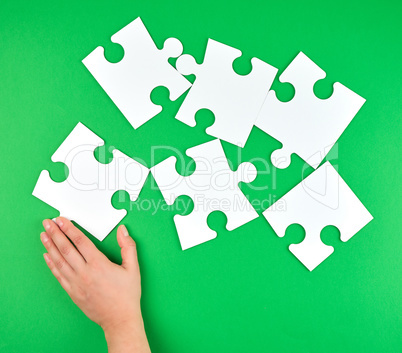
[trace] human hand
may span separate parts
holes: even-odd
[[[85,235],[66,218],[58,217],[56,223],[48,219],[43,221],[45,232],[41,232],[41,240],[47,251],[44,255],[47,264],[53,274],[77,306],[93,321],[100,325],[104,330],[110,353],[129,352],[150,352],[144,328],[140,306],[141,288],[141,282],[135,242],[129,235],[125,226],[119,226],[117,233],[118,244],[121,248],[122,266],[113,263],[102,253],[96,247]]]

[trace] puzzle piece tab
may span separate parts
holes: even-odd
[[[314,95],[313,86],[319,80],[325,78],[326,73],[304,54],[300,52],[278,79],[282,82],[289,82],[295,87],[295,97],[290,102],[282,102],[278,100],[274,91],[269,92],[262,107],[255,124],[259,128],[279,141],[283,144],[283,148],[274,152],[271,156],[272,163],[279,168],[285,168],[289,166],[291,153],[295,153],[307,162],[314,157],[313,167],[317,167],[324,158],[326,153],[335,143],[364,103],[365,99],[361,97],[340,83],[335,83],[332,96],[324,100],[318,98]],[[320,154],[319,161],[315,158]]]
[[[227,217],[227,230],[233,230],[258,217],[258,215],[239,188],[238,183],[242,181],[248,183],[253,181],[257,174],[256,169],[252,163],[242,163],[235,173],[230,169],[222,147],[219,140],[214,140],[187,150],[187,154],[196,162],[196,169],[192,175],[185,177],[178,174],[175,168],[176,158],[171,157],[152,168],[151,172],[166,202],[171,205],[178,196],[185,195],[189,196],[194,202],[194,210],[187,216],[176,215],[174,219],[182,249],[184,250],[212,239],[216,238],[216,233],[207,226],[207,218],[210,213],[217,210],[224,212]]]
[[[321,241],[320,234],[322,229],[329,225],[337,227],[341,234],[340,238],[344,243],[348,240],[373,219],[371,215],[328,161],[326,162],[279,200],[285,209],[279,209],[275,203],[263,213],[264,216],[279,237],[283,237],[288,226],[292,224],[300,224],[305,230],[305,238],[301,243],[290,245],[289,250],[311,271],[333,253],[333,247],[326,245]]]
[[[277,72],[277,69],[254,57],[251,61],[253,68],[252,72],[245,76],[239,75],[233,71],[233,61],[241,55],[241,51],[213,40],[209,39],[203,63],[201,65],[197,64],[191,55],[183,55],[178,58],[176,65],[178,71],[185,75],[195,74],[196,80],[187,95],[176,116],[177,119],[190,126],[196,126],[195,115],[197,111],[204,108],[211,110],[215,117],[215,121],[213,125],[207,128],[206,133],[239,146],[243,147],[246,142],[262,105]]]
[[[127,211],[123,209],[117,210],[111,204],[112,195],[118,190],[124,190],[128,192],[132,201],[137,199],[149,172],[148,168],[115,149],[113,153],[113,160],[108,164],[98,163],[94,156],[94,150],[98,147],[103,145],[104,141],[83,125],[79,123],[51,157],[53,162],[62,162],[69,168],[68,178],[62,182],[55,182],[51,179],[48,171],[42,171],[33,192],[33,195],[58,210],[62,216],[75,221],[99,240],[103,240],[125,216]]]
[[[163,86],[169,89],[171,100],[175,100],[185,92],[192,84],[185,78],[168,62],[168,58],[177,57],[182,53],[182,44],[178,39],[172,38],[167,39],[162,50],[158,49],[140,18],[139,17],[111,37],[112,42],[120,44],[124,49],[124,57],[119,63],[109,63],[104,56],[104,51],[103,47],[98,47],[83,60],[84,64],[130,123],[136,129],[159,113],[163,108],[152,103],[150,96],[153,89],[159,86]]]

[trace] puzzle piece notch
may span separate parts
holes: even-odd
[[[306,234],[302,243],[289,245],[289,250],[311,271],[332,254],[334,248],[323,243],[320,237],[321,230],[330,225],[337,227],[341,234],[340,238],[344,243],[348,240],[373,219],[371,215],[356,196],[328,161],[319,168],[280,199],[286,206],[285,210],[276,209],[275,204],[262,213],[279,237],[284,237],[287,227],[293,224],[300,224],[305,230]],[[324,194],[321,188],[325,185]],[[333,202],[336,197],[337,202]]]
[[[137,128],[162,111],[162,107],[152,103],[150,96],[153,89],[160,86],[166,87],[169,91],[169,99],[175,100],[191,87],[191,83],[185,78],[169,63],[168,59],[180,56],[183,49],[181,42],[175,38],[168,38],[164,43],[163,49],[158,49],[140,18],[138,18],[111,36],[112,42],[120,44],[124,50],[124,57],[119,63],[111,63],[104,57],[104,47],[98,47],[83,60],[84,64],[133,127]]]
[[[292,153],[296,153],[307,162],[315,155],[322,153],[318,164],[315,160],[313,167],[317,167],[325,157],[324,150],[329,151],[338,139],[366,100],[340,83],[335,82],[332,96],[327,99],[320,99],[315,96],[313,89],[315,83],[326,76],[325,72],[301,51],[279,77],[281,83],[288,82],[294,86],[295,92],[293,99],[288,102],[282,102],[278,100],[275,91],[271,90],[268,94],[260,111],[255,125],[282,143],[283,147],[271,154],[271,162],[278,168],[287,168],[290,164]]]
[[[262,105],[277,72],[276,68],[256,58],[251,59],[253,70],[247,75],[239,75],[233,69],[233,63],[235,59],[242,55],[241,51],[213,40],[209,38],[203,63],[199,65],[191,55],[183,55],[178,58],[176,65],[178,71],[186,75],[195,73],[196,79],[185,99],[176,116],[177,119],[190,126],[196,126],[195,113],[201,109],[208,109],[214,113],[215,121],[213,125],[207,128],[206,132],[213,136],[239,146],[244,147]]]
[[[177,59],[176,64],[176,68],[181,74],[186,75],[192,75],[190,74],[198,75],[201,69],[201,65],[197,63],[194,57],[188,54],[183,54]]]
[[[246,162],[241,164],[235,172],[230,169],[222,147],[219,140],[213,140],[187,150],[187,155],[195,161],[196,169],[190,176],[184,177],[177,173],[176,168],[177,157],[171,157],[151,168],[151,172],[166,202],[171,205],[178,196],[186,195],[192,199],[194,204],[194,210],[188,215],[175,215],[174,219],[182,249],[184,250],[215,238],[217,234],[207,226],[207,218],[212,211],[222,211],[227,216],[227,230],[233,230],[259,216],[237,186],[239,182],[250,182],[254,180],[257,174],[255,166],[251,163]],[[241,208],[248,206],[248,209]]]
[[[118,190],[128,191],[131,201],[136,201],[149,172],[148,169],[118,150],[113,150],[113,160],[108,164],[98,163],[94,156],[94,149],[103,145],[104,141],[83,125],[79,123],[52,156],[52,162],[63,162],[69,168],[69,176],[65,181],[57,183],[51,179],[48,171],[42,171],[32,194],[60,211],[60,215],[75,221],[97,238],[102,241],[118,223],[124,218],[127,213],[125,209],[117,210],[112,206],[111,199],[114,193]]]

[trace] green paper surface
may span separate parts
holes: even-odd
[[[109,147],[114,147],[150,166],[170,156],[184,153],[186,149],[212,139],[204,131],[212,119],[205,111],[199,114],[197,127],[191,128],[173,119],[184,97],[174,102],[169,102],[167,89],[159,88],[152,93],[153,102],[164,106],[163,112],[137,130],[133,129],[81,62],[96,46],[105,46],[108,60],[117,62],[123,55],[122,48],[110,42],[110,36],[137,17],[141,17],[160,49],[167,37],[177,37],[183,42],[185,53],[193,54],[200,63],[209,37],[242,50],[244,55],[233,64],[237,72],[244,75],[251,70],[250,59],[255,56],[278,68],[280,74],[301,50],[327,72],[327,77],[313,87],[317,96],[328,99],[337,80],[368,100],[328,156],[342,177],[374,216],[374,220],[346,243],[341,243],[337,229],[324,229],[322,241],[335,247],[334,253],[311,273],[288,251],[288,245],[303,240],[303,229],[291,226],[284,238],[277,237],[263,216],[229,233],[225,228],[226,218],[221,212],[210,215],[208,225],[219,233],[215,240],[182,252],[174,226],[173,215],[186,213],[184,202],[165,209],[147,209],[147,202],[164,203],[150,175],[137,202],[120,201],[116,194],[112,204],[131,210],[123,221],[137,243],[142,276],[143,294],[142,307],[149,341],[153,353],[244,352],[383,352],[401,351],[401,226],[400,213],[401,167],[400,40],[402,33],[400,23],[401,3],[396,1],[308,1],[201,1],[17,1],[1,0],[0,5],[0,136],[2,163],[0,170],[0,353],[31,352],[70,352],[101,353],[107,351],[102,330],[77,308],[50,273],[42,257],[45,250],[40,242],[41,220],[59,215],[57,211],[31,195],[40,171],[46,168],[57,182],[64,180],[65,166],[51,162],[51,156],[79,120],[106,141],[106,147],[95,154],[100,161],[110,158]],[[299,182],[311,169],[294,154],[290,168],[261,173],[251,185],[244,184],[240,187],[260,213]],[[258,158],[257,169],[261,172],[263,163],[281,144],[255,127],[243,152],[227,143],[222,144],[234,168],[240,163]],[[115,230],[101,243],[91,236],[96,245],[114,261],[121,261]],[[277,76],[273,85],[280,100],[290,100],[295,92],[291,85],[280,83]],[[174,150],[160,149],[153,155],[151,146],[171,146]]]

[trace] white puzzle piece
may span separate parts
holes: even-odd
[[[196,169],[192,175],[185,177],[178,174],[175,167],[177,158],[171,157],[151,168],[151,172],[167,204],[171,205],[178,196],[185,195],[189,196],[194,202],[194,209],[188,216],[176,215],[174,219],[182,249],[184,250],[215,238],[217,234],[207,226],[207,218],[210,213],[217,210],[224,212],[227,217],[227,230],[233,230],[258,217],[258,215],[239,188],[238,183],[242,181],[248,183],[253,181],[257,174],[256,169],[252,163],[242,163],[235,173],[231,170],[219,140],[214,140],[187,150],[187,155],[191,157],[196,164]]]
[[[288,226],[292,224],[300,224],[305,229],[305,238],[301,243],[289,245],[289,250],[311,271],[333,253],[333,247],[326,245],[321,241],[320,234],[322,229],[330,225],[337,227],[341,234],[340,238],[344,243],[348,240],[373,219],[371,215],[328,161],[326,162],[279,200],[283,207],[279,208],[275,203],[262,213],[279,237],[283,237]]]
[[[124,50],[124,57],[119,63],[111,63],[105,59],[103,47],[98,47],[83,60],[84,64],[98,82],[134,128],[137,128],[159,113],[163,109],[151,102],[150,95],[153,89],[159,86],[163,86],[169,89],[171,100],[175,100],[185,92],[192,84],[185,78],[168,62],[169,58],[179,57],[183,49],[181,42],[175,38],[170,38],[165,41],[163,49],[159,51],[140,18],[139,17],[111,37],[112,42],[120,44]]]
[[[57,150],[51,158],[53,162],[62,162],[69,168],[68,178],[62,182],[55,182],[51,179],[48,171],[42,171],[33,192],[33,195],[58,210],[62,216],[75,221],[99,240],[103,240],[125,216],[127,211],[123,209],[115,209],[111,203],[112,195],[118,190],[124,190],[128,192],[132,201],[136,200],[149,173],[149,169],[115,149],[113,153],[113,160],[108,164],[98,163],[94,156],[94,150],[99,146],[104,145],[104,141],[79,122],[74,129]]]
[[[324,151],[329,151],[338,139],[366,100],[340,83],[335,82],[332,96],[324,100],[318,98],[314,95],[313,86],[319,80],[325,78],[326,73],[304,54],[300,52],[278,79],[282,82],[289,82],[294,86],[295,90],[294,98],[288,102],[282,102],[278,100],[274,91],[269,92],[259,114],[255,125],[268,134],[282,143],[283,147],[279,150],[275,151],[271,156],[272,163],[279,168],[289,167],[291,154],[295,153],[307,162],[318,153],[322,156],[312,166],[317,167],[325,157]]]
[[[246,142],[266,96],[277,72],[277,69],[256,58],[251,59],[253,69],[250,74],[243,76],[236,73],[233,69],[233,61],[242,55],[241,51],[213,40],[209,39],[203,63],[199,65],[191,55],[183,55],[178,58],[176,65],[178,71],[185,75],[195,74],[196,80],[187,95],[176,116],[177,119],[190,126],[196,126],[195,115],[197,111],[204,108],[211,110],[215,117],[215,121],[213,125],[207,128],[206,132],[210,135],[242,147]]]

